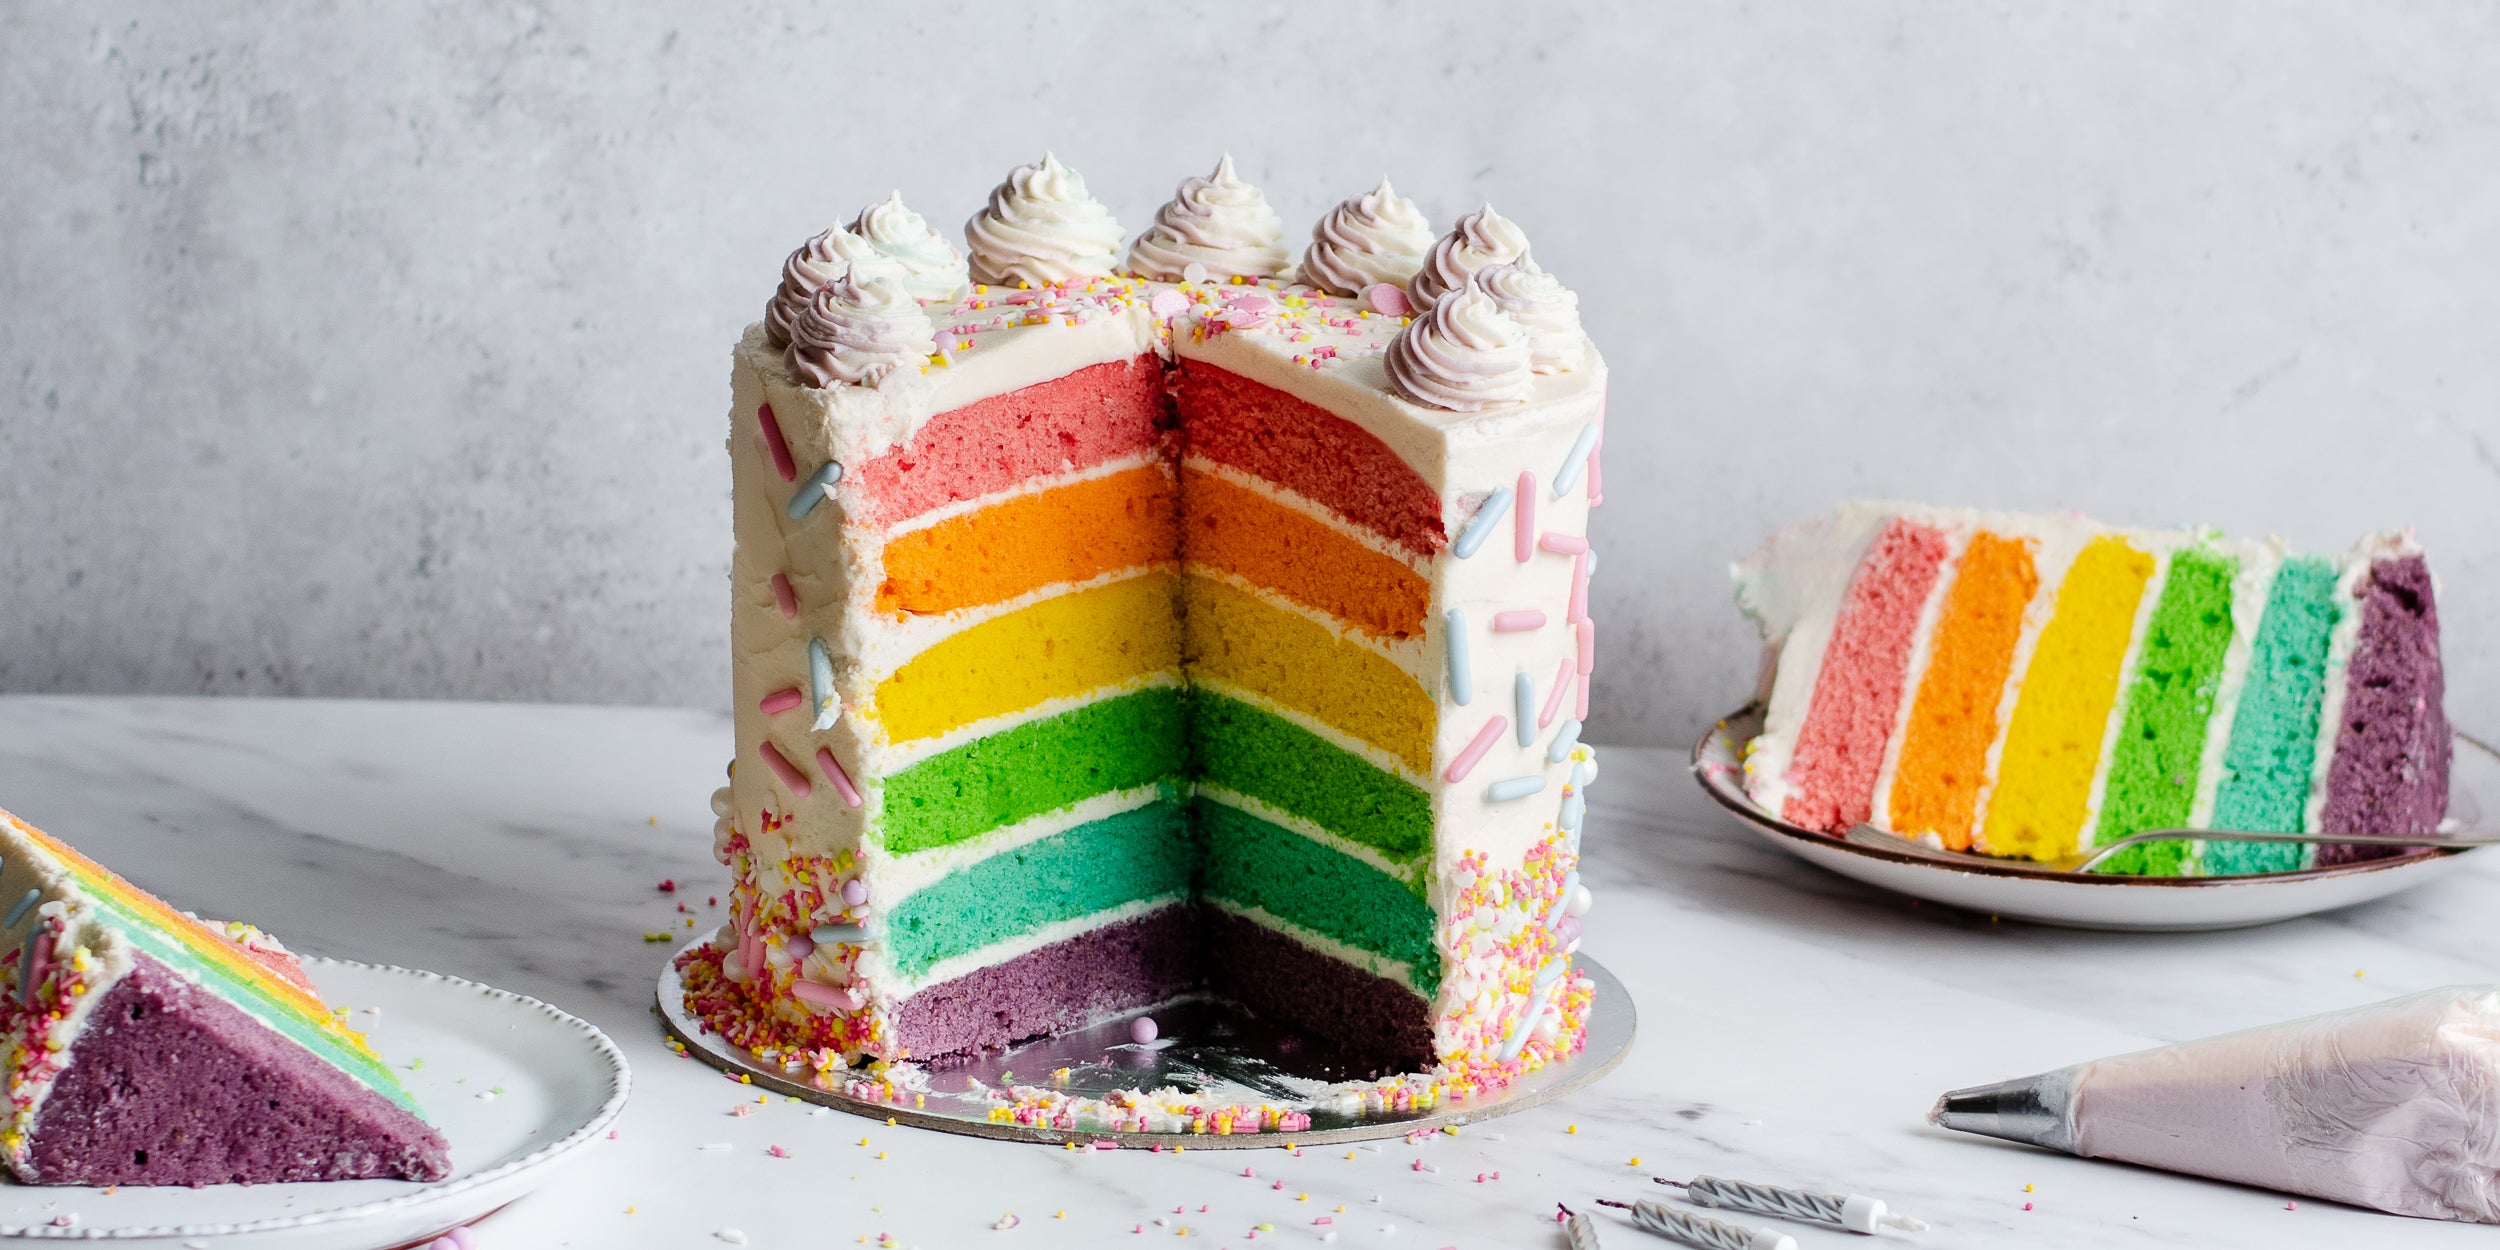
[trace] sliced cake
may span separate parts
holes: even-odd
[[[0,906],[7,908],[0,938],[0,1061],[7,1073],[9,1106],[0,1141],[9,1169],[26,1184],[189,1185],[383,1178],[437,1180],[450,1172],[445,1143],[374,1051],[321,1000],[294,957],[273,939],[244,924],[213,926],[185,915],[13,816],[0,810]]]
[[[2152,828],[2408,835],[2434,831],[2445,814],[2449,760],[2433,582],[2410,535],[2375,535],[2341,558],[2288,554],[2279,543],[2232,540],[2207,530],[2117,530],[2074,515],[2014,515],[1885,503],[1850,503],[1835,516],[1779,535],[1737,573],[1740,600],[1773,645],[1764,729],[1747,750],[1747,789],[1763,807],[1793,824],[1836,833],[1863,822],[1955,849],[2049,860]],[[2159,875],[2279,871],[2385,853],[2353,848],[2179,840],[2131,846],[2106,861],[2106,871]]]

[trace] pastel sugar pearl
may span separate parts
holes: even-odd
[[[1159,1034],[1158,1026],[1151,1017],[1141,1016],[1131,1021],[1130,1034],[1134,1042],[1141,1045],[1155,1041]]]
[[[854,907],[864,904],[868,898],[868,892],[863,882],[856,878],[845,880],[841,888],[841,895],[847,905]]]

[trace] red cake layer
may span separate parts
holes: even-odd
[[[1849,585],[1795,749],[1790,779],[1796,788],[1782,814],[1792,823],[1837,834],[1869,819],[1874,784],[1894,725],[1920,613],[1938,577],[1949,546],[1943,532],[1894,517],[1877,538]]]
[[[1438,495],[1429,484],[1382,440],[1352,422],[1285,393],[1197,360],[1179,361],[1177,399],[1188,451],[1275,483],[1327,507],[1420,555],[1430,556],[1446,545]]]
[[[1158,446],[1169,425],[1162,364],[1147,353],[1130,360],[1093,365],[1054,380],[1012,391],[934,416],[900,446],[848,472],[866,524],[892,524],[945,505],[994,493],[1033,477],[1089,467]]]

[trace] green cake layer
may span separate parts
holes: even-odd
[[[1400,862],[1418,859],[1430,849],[1432,824],[1430,800],[1423,790],[1286,719],[1242,701],[1200,689],[1188,695],[1191,774],[1200,781],[1252,797]]]
[[[1108,792],[1155,784],[1180,772],[1185,761],[1183,696],[1176,687],[1155,687],[1091,704],[965,743],[912,765],[886,779],[880,823],[884,846],[901,855],[951,844]]]
[[[2127,694],[2120,730],[2111,756],[2095,840],[2102,844],[2147,829],[2177,828],[2188,825],[2224,660],[2233,633],[2232,588],[2237,562],[2207,548],[2190,547],[2178,551],[2142,641],[2137,674]],[[2189,866],[2193,846],[2185,841],[2162,841],[2125,848],[2106,861],[2097,871],[2141,875],[2182,875]]]
[[[886,917],[884,942],[897,970],[916,977],[939,962],[1052,925],[1103,912],[1134,901],[1187,896],[1198,856],[1188,813],[1178,801],[1166,799],[1078,826],[978,862],[908,896]]]
[[[1428,996],[1437,991],[1441,967],[1434,945],[1435,917],[1416,887],[1363,862],[1227,804],[1202,798],[1192,805],[1205,856],[1197,885],[1203,896],[1263,911],[1302,928],[1408,966],[1413,986]]]
[[[2273,583],[2255,640],[2248,678],[2234,716],[2212,823],[2213,828],[2267,832],[2301,832],[2305,823],[2325,687],[2325,664],[2339,612],[2334,593],[2338,575],[2329,560],[2305,556],[2286,562]],[[2211,842],[2204,847],[2203,866],[2211,874],[2238,874],[2297,870],[2306,861],[2309,848],[2287,844]]]

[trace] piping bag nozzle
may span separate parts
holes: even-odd
[[[2070,1153],[2074,1153],[2074,1136],[2069,1113],[2073,1083],[2073,1068],[1953,1091],[1942,1096],[1928,1115],[1929,1122],[1940,1127]]]

